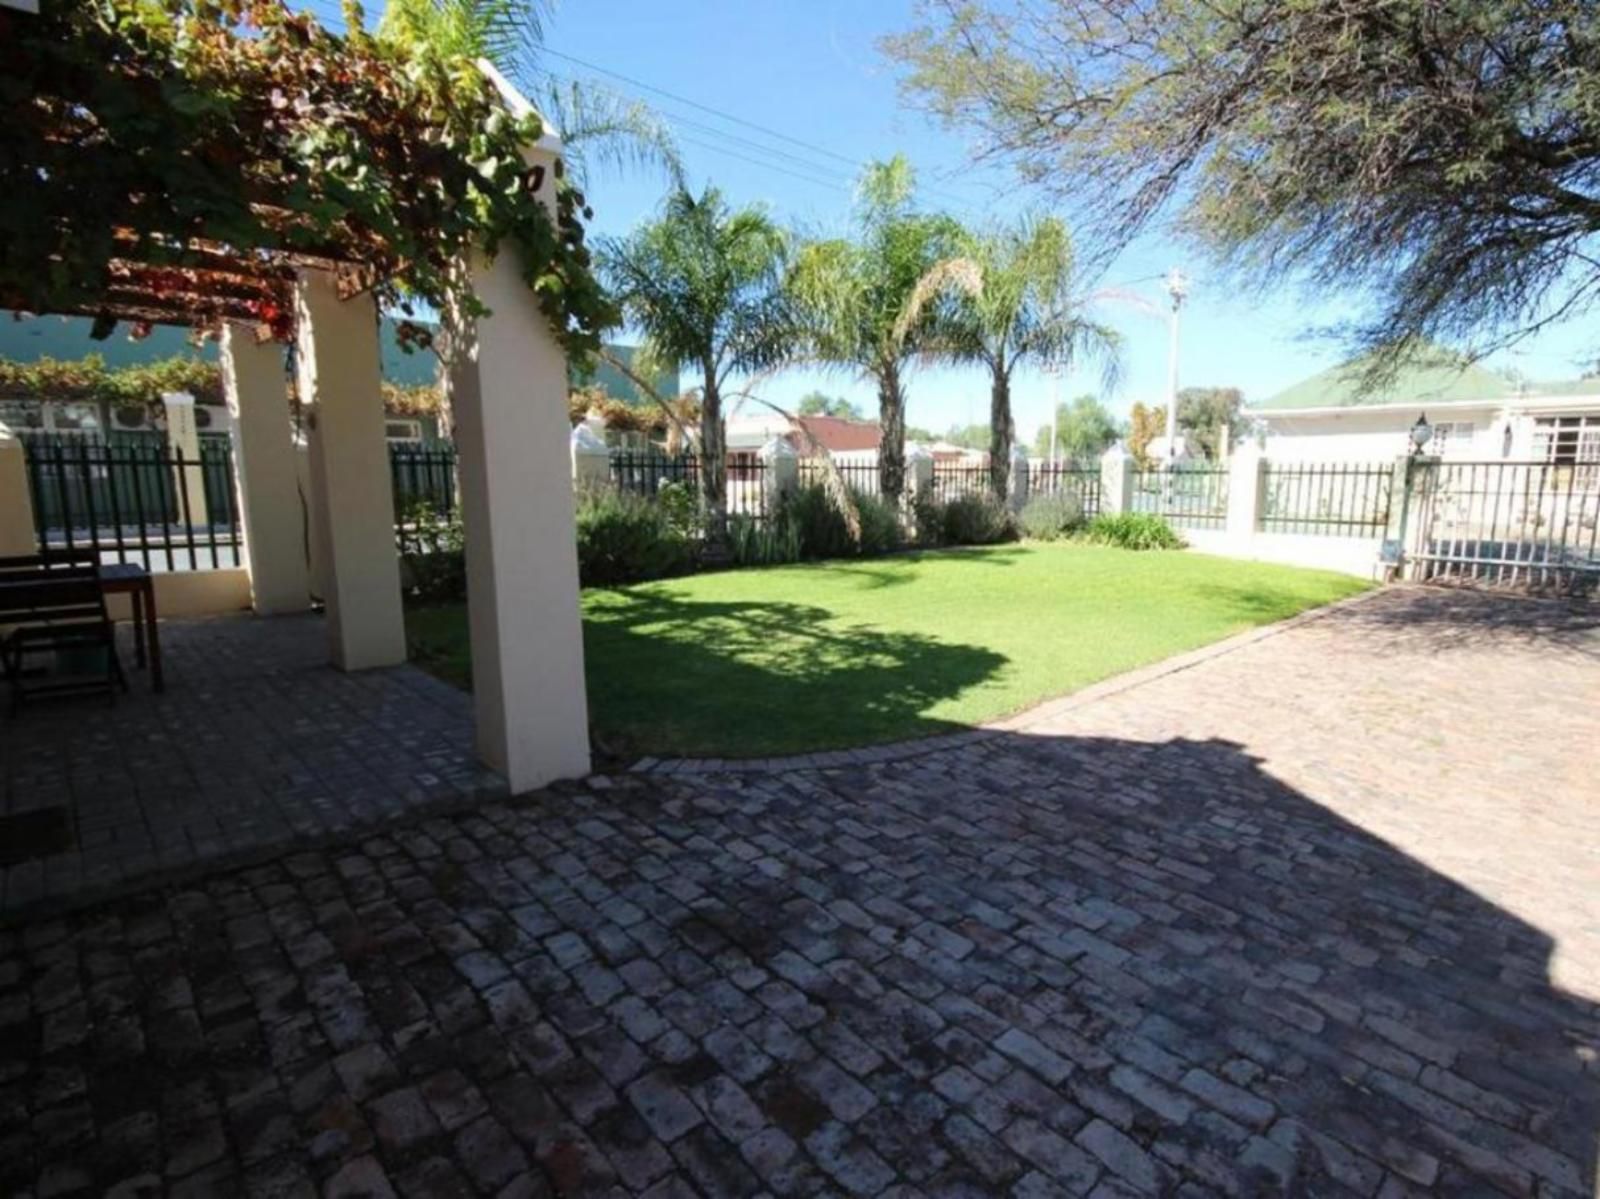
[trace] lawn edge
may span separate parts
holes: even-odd
[[[1409,589],[1413,584],[1374,585],[1358,593],[1317,606],[1278,621],[1251,628],[1209,644],[1101,680],[1067,694],[1036,703],[1017,713],[951,732],[855,748],[743,759],[712,757],[641,757],[623,770],[624,774],[677,775],[718,773],[775,774],[804,769],[823,769],[874,764],[918,757],[1008,734],[1025,732],[1079,708],[1191,668],[1358,605],[1398,587]]]

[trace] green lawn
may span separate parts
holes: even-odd
[[[1104,678],[1360,591],[1365,584],[1343,575],[1181,553],[1135,553],[1111,548],[1027,545],[717,573],[583,594],[590,714],[599,749],[613,755],[761,756],[886,742],[986,721]],[[407,617],[416,661],[453,681],[469,683],[464,605],[413,610]]]

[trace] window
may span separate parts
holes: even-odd
[[[421,422],[416,420],[387,420],[385,426],[385,433],[388,441],[415,444],[420,444],[422,440],[422,431]]]
[[[1538,418],[1535,423],[1534,456],[1536,460],[1560,466],[1580,466],[1575,482],[1585,486],[1600,473],[1600,414]]]
[[[1429,447],[1429,454],[1433,456],[1443,456],[1452,451],[1459,453],[1469,448],[1475,432],[1474,422],[1440,422],[1433,425],[1433,434]]]

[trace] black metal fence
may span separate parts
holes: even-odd
[[[40,552],[56,548],[96,550],[104,562],[136,563],[155,573],[242,566],[241,538],[228,441],[203,439],[197,456],[186,456],[161,443],[110,444],[86,438],[26,438],[22,442]]]
[[[457,500],[456,472],[457,456],[453,446],[443,445],[438,448],[390,445],[390,466],[395,510],[397,514],[414,511],[421,505],[447,518],[454,513]]]
[[[690,454],[674,456],[645,452],[613,451],[610,457],[611,482],[619,491],[659,499],[665,488],[680,488],[696,506],[700,492],[700,470],[697,456]],[[760,521],[770,517],[768,498],[768,464],[754,454],[730,454],[726,464],[724,493],[727,514]]]
[[[857,493],[876,496],[881,494],[881,477],[878,465],[872,462],[842,462],[835,461],[833,465],[840,475],[846,486]],[[819,459],[803,459],[799,467],[799,481],[802,487],[824,483],[827,469]]]
[[[950,463],[940,463],[936,461],[934,465],[932,490],[934,499],[942,503],[965,496],[993,494],[988,464]]]
[[[1265,464],[1260,520],[1262,529],[1270,532],[1359,537],[1381,537],[1389,524],[1395,468],[1389,463],[1343,464],[1300,463],[1275,464],[1269,461]]]
[[[1043,463],[1030,467],[1029,486],[1030,495],[1066,495],[1076,500],[1085,519],[1093,519],[1101,511],[1101,474],[1098,468],[1083,468],[1067,463]]]
[[[1142,470],[1134,472],[1133,511],[1159,515],[1176,527],[1202,530],[1225,529],[1227,516],[1229,468],[1220,464],[1180,465],[1169,470]]]
[[[1600,587],[1600,462],[1490,461],[1486,462],[1447,462],[1414,468],[1408,501],[1408,518],[1417,522],[1407,557],[1412,578],[1525,587],[1586,594]]]

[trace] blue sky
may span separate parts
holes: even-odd
[[[946,132],[899,100],[893,67],[875,49],[878,37],[912,25],[912,0],[816,0],[808,5],[739,0],[680,0],[672,5],[628,0],[589,0],[559,5],[546,25],[547,53],[537,66],[651,101],[676,128],[694,187],[713,182],[735,203],[760,202],[785,223],[820,232],[844,231],[857,164],[905,151],[918,169],[926,205],[942,207],[968,220],[1049,207],[1043,197],[1018,188],[1004,168],[973,166],[960,132]],[[1183,315],[1180,385],[1238,386],[1249,401],[1265,397],[1343,358],[1338,346],[1305,335],[1355,310],[1351,300],[1323,296],[1316,304],[1292,289],[1266,296],[1244,295],[1210,272],[1196,251],[1155,232],[1123,254],[1102,281],[1142,296],[1159,311],[1150,313],[1121,302],[1102,302],[1096,314],[1124,335],[1122,383],[1104,398],[1120,413],[1136,400],[1164,401],[1168,326],[1158,277],[1173,265],[1182,265],[1194,282]],[[987,379],[975,370],[921,369],[910,383],[909,423],[935,428],[987,419]],[[665,187],[664,179],[633,172],[597,175],[589,185],[597,235],[624,233],[656,207]],[[1572,377],[1585,341],[1581,330],[1569,326],[1496,361],[1535,378]],[[869,384],[845,374],[795,369],[767,383],[765,390],[778,402],[792,401],[814,387],[848,396],[870,413],[876,406]],[[1017,424],[1028,435],[1049,416],[1050,382],[1030,375],[1013,387]],[[1097,370],[1083,369],[1060,381],[1062,398],[1100,388]],[[316,12],[337,13],[337,0],[301,0]],[[640,85],[658,88],[750,125],[663,96]]]

